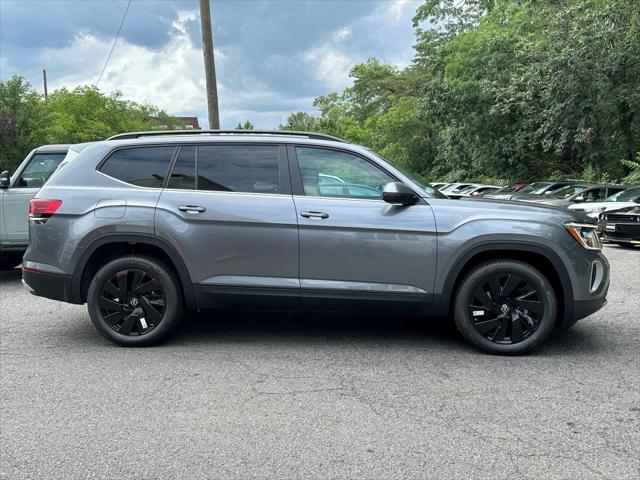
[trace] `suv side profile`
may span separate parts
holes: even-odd
[[[89,316],[99,332],[112,341],[123,346],[145,346],[167,338],[180,320],[183,310],[227,306],[242,306],[358,309],[364,307],[408,311],[436,318],[453,317],[460,333],[473,345],[490,353],[521,354],[544,342],[554,327],[566,328],[604,306],[609,283],[609,264],[602,253],[596,223],[576,212],[516,202],[449,200],[431,187],[425,187],[371,151],[333,137],[303,132],[206,131],[124,134],[88,146],[40,190],[30,205],[30,244],[23,261],[23,281],[36,295],[88,306]]]
[[[65,157],[70,145],[45,145],[32,150],[18,167],[12,177],[7,170],[0,174],[0,270],[10,269],[20,264],[29,241],[28,230],[28,206],[31,199],[57,168]]]

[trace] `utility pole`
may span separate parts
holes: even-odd
[[[214,57],[213,38],[211,23],[210,4],[209,0],[200,0],[200,10],[202,37],[207,95],[208,113],[209,129],[220,129],[217,88]]]
[[[43,74],[44,92],[44,99],[47,100],[48,96],[47,80],[46,69],[43,69]]]

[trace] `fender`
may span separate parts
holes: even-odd
[[[510,251],[539,254],[549,260],[559,277],[564,299],[564,310],[562,314],[561,325],[573,318],[574,311],[573,292],[570,278],[566,268],[558,254],[551,249],[539,244],[523,241],[511,241],[507,242],[493,241],[485,242],[477,243],[467,249],[458,257],[453,266],[447,273],[442,292],[435,294],[432,310],[432,314],[436,316],[446,316],[450,314],[449,307],[455,284],[465,265],[476,255],[487,252]]]
[[[176,269],[183,289],[185,303],[188,308],[196,308],[194,290],[189,273],[181,257],[172,245],[165,240],[151,234],[139,233],[126,234],[110,233],[101,236],[87,247],[77,261],[73,269],[72,282],[72,297],[76,303],[82,303],[82,274],[90,257],[100,247],[107,244],[120,242],[129,243],[144,243],[152,245],[159,248],[169,257]]]

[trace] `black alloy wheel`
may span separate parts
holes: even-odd
[[[539,293],[534,286],[515,273],[507,273],[493,276],[482,282],[474,291],[469,306],[470,313],[474,320],[473,325],[476,330],[487,339],[493,342],[501,344],[515,344],[521,342],[533,334],[539,326],[544,313],[544,306]]]
[[[143,335],[148,333],[158,326],[162,320],[166,305],[166,298],[163,290],[158,280],[142,270],[132,269],[126,269],[118,272],[104,282],[99,301],[99,307],[104,321],[117,332],[124,335]]]
[[[468,341],[477,347],[489,353],[511,355],[526,353],[536,347],[550,335],[556,322],[557,300],[553,286],[546,276],[530,264],[515,260],[507,259],[489,261],[476,266],[463,278],[458,287],[454,301],[454,317],[457,328]]]
[[[116,344],[124,346],[145,346],[157,343],[166,338],[180,322],[183,306],[182,290],[175,274],[167,265],[155,258],[139,255],[129,255],[112,260],[100,268],[91,279],[87,295],[87,306],[91,320],[98,331],[104,336]]]

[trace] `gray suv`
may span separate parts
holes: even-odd
[[[453,318],[461,334],[475,346],[490,353],[521,354],[540,344],[556,326],[566,328],[605,305],[610,273],[593,220],[568,210],[514,202],[449,200],[432,187],[424,186],[368,149],[326,135],[292,132],[187,132],[126,133],[88,146],[40,190],[30,205],[30,244],[23,261],[23,281],[35,295],[88,306],[89,316],[99,332],[120,346],[145,346],[166,338],[179,322],[184,309],[218,307],[292,307],[330,309],[371,307],[382,310],[412,312],[435,318]]]

